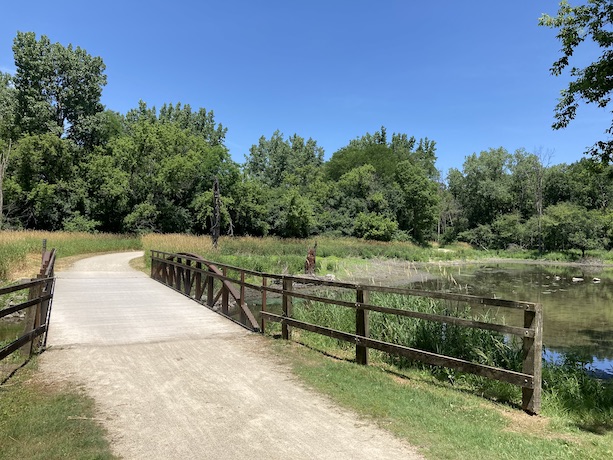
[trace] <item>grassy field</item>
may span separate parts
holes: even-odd
[[[286,343],[271,338],[271,348],[292,367],[294,372],[303,382],[419,447],[428,459],[512,459],[516,458],[605,459],[613,457],[613,387],[589,377],[571,360],[564,366],[546,367],[544,373],[543,417],[531,417],[518,410],[519,389],[439,370],[411,367],[371,351],[371,366],[364,367],[353,364],[354,351],[352,347],[312,334],[294,331],[294,342]],[[15,458],[17,452],[24,458],[112,458],[102,431],[96,422],[91,400],[73,388],[56,388],[51,391],[38,382],[34,364],[30,364],[0,389],[0,458]],[[275,238],[222,238],[218,249],[212,247],[210,238],[184,235],[146,235],[141,237],[35,232],[1,232],[0,237],[0,273],[6,281],[37,267],[42,239],[47,238],[49,247],[58,247],[60,258],[80,254],[138,249],[196,253],[210,260],[266,272],[302,273],[306,251],[316,240],[282,240]],[[462,244],[442,249],[435,247],[423,248],[407,243],[373,243],[355,239],[318,238],[318,273],[337,273],[358,269],[374,258],[391,258],[421,262],[471,260],[493,257],[535,258],[535,254],[520,252],[510,254],[476,251]],[[303,311],[297,310],[302,319],[351,330],[356,316],[311,307]],[[550,254],[549,260],[572,262],[578,254]],[[373,334],[385,326],[395,334],[407,333],[403,328],[389,329],[388,325],[378,324],[375,314]],[[23,424],[15,418],[22,409],[26,414]],[[592,254],[605,262],[610,258],[609,254]],[[421,337],[430,338],[435,331],[427,331]],[[5,329],[10,334],[14,333],[12,326]]]
[[[0,231],[0,282],[15,279],[22,271],[24,276],[30,276],[32,262],[39,264],[43,238],[47,240],[47,249],[56,248],[58,252],[58,257],[62,258],[82,254],[130,250],[142,248],[140,238],[133,236],[102,234],[55,232],[31,231]]]

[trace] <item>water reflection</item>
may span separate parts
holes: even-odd
[[[465,293],[479,296],[538,302],[542,303],[544,320],[544,346],[552,351],[565,353],[571,351],[578,355],[592,357],[594,367],[613,373],[613,270],[593,267],[582,268],[563,266],[550,266],[519,264],[481,264],[447,267],[442,266],[432,271],[436,278],[411,285],[420,288]],[[506,323],[521,325],[522,314],[504,309],[494,309],[492,313],[499,316],[504,315]]]

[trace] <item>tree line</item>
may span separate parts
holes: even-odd
[[[99,100],[106,81],[104,62],[80,48],[60,45],[31,32],[18,33],[14,41],[15,75],[0,73],[0,228],[19,228],[113,232],[167,232],[208,233],[213,217],[213,181],[218,178],[221,191],[221,230],[236,235],[303,237],[324,234],[388,241],[399,240],[423,244],[433,240],[445,243],[461,240],[485,248],[519,247],[546,250],[611,248],[613,224],[611,167],[586,159],[567,165],[549,165],[546,155],[519,150],[511,154],[501,147],[467,156],[461,169],[452,169],[444,179],[436,167],[436,142],[402,133],[388,134],[385,128],[353,139],[325,160],[324,152],[315,139],[275,132],[252,145],[243,164],[234,163],[225,144],[226,127],[215,120],[213,111],[191,109],[190,104],[168,103],[157,109],[143,102],[123,115],[104,107]]]

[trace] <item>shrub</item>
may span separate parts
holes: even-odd
[[[355,236],[361,238],[382,241],[390,241],[398,229],[398,223],[394,220],[376,213],[360,213],[356,219],[353,232]]]

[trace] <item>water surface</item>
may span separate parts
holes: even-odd
[[[434,290],[465,293],[479,296],[536,302],[543,304],[543,342],[550,356],[572,352],[592,362],[594,368],[613,373],[613,269],[588,267],[548,266],[529,264],[507,263],[494,264],[493,263],[446,267],[442,266],[430,270],[437,278],[410,285],[414,287]],[[521,312],[513,312],[508,309],[496,308],[492,313],[505,316],[505,323],[521,325]]]

